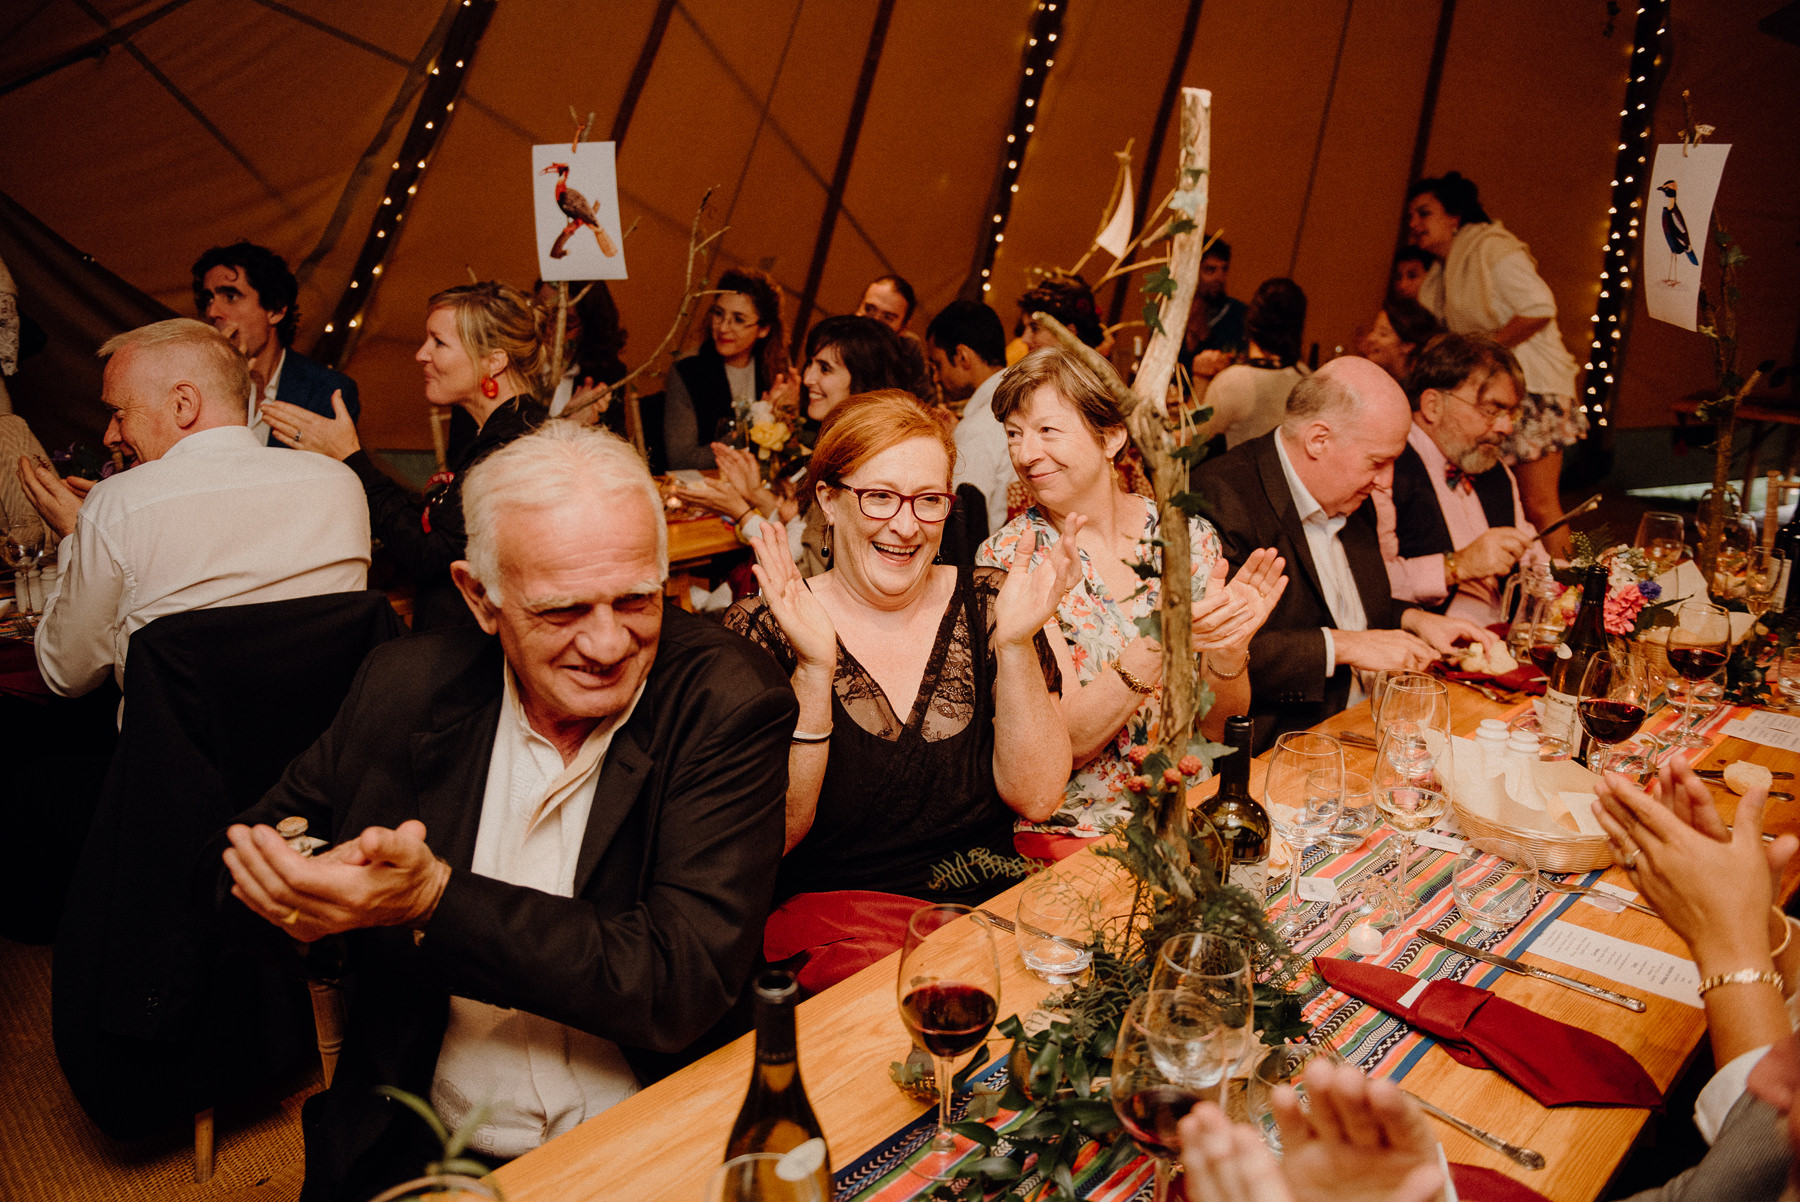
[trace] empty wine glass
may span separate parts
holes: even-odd
[[[40,522],[33,518],[19,520],[9,524],[0,540],[0,558],[14,570],[14,586],[15,608],[22,615],[32,614],[42,608],[42,598],[38,596],[41,586],[35,575],[46,552],[46,530]]]
[[[1694,687],[1724,669],[1728,659],[1731,632],[1729,614],[1721,607],[1702,600],[1686,600],[1675,607],[1675,624],[1669,631],[1667,657],[1671,667],[1689,683],[1690,702],[1685,725],[1674,738],[1676,747],[1705,748],[1709,743],[1694,732],[1700,710],[1693,705],[1698,690]]]
[[[1238,1031],[1235,1059],[1225,1061],[1225,1077],[1243,1065],[1250,1052],[1254,1020],[1254,974],[1249,947],[1243,940],[1210,933],[1194,932],[1168,938],[1160,947],[1151,973],[1150,990],[1183,993],[1202,998],[1224,1019],[1224,1029]]]
[[[1655,575],[1662,575],[1677,565],[1686,553],[1684,518],[1680,514],[1655,511],[1644,514],[1640,521],[1633,545],[1644,553]]]
[[[1279,736],[1264,777],[1264,808],[1289,849],[1288,913],[1276,930],[1290,939],[1304,928],[1298,891],[1305,852],[1332,832],[1341,809],[1344,786],[1343,750],[1336,737],[1301,730]]]
[[[1144,1151],[1155,1157],[1154,1202],[1167,1202],[1171,1163],[1180,1151],[1177,1124],[1208,1094],[1206,1090],[1183,1083],[1164,1071],[1152,1048],[1152,1037],[1146,1015],[1169,1000],[1171,991],[1151,990],[1134,999],[1126,1009],[1114,1048],[1109,1088],[1112,1104],[1123,1126]]]
[[[968,906],[941,904],[921,908],[910,918],[899,963],[897,995],[901,1017],[916,1043],[933,1056],[939,1097],[938,1125],[928,1155],[909,1167],[912,1173],[934,1180],[949,1180],[959,1159],[950,1129],[952,1062],[976,1049],[985,1039],[998,1013],[1001,968],[991,931],[983,917]]]
[[[1580,724],[1594,745],[1587,756],[1588,767],[1597,772],[1607,770],[1611,748],[1635,736],[1646,719],[1652,686],[1643,659],[1621,644],[1606,646],[1592,657],[1583,673],[1577,707]]]
[[[1402,838],[1401,859],[1393,878],[1379,883],[1369,891],[1368,900],[1391,913],[1394,925],[1404,924],[1417,905],[1409,889],[1410,865],[1416,833],[1430,828],[1446,811],[1453,774],[1448,691],[1443,682],[1417,675],[1404,682],[1406,688],[1390,688],[1371,781],[1375,804]]]

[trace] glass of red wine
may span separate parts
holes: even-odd
[[[1171,1165],[1180,1150],[1177,1125],[1199,1101],[1218,1098],[1218,1085],[1207,1088],[1187,1083],[1165,1069],[1169,1055],[1154,1042],[1150,1016],[1169,1008],[1177,1000],[1177,991],[1150,990],[1134,999],[1126,1010],[1114,1048],[1110,1086],[1111,1102],[1123,1126],[1143,1150],[1155,1158],[1154,1202],[1167,1202]]]
[[[1727,664],[1731,637],[1729,613],[1721,607],[1701,600],[1686,600],[1675,608],[1675,624],[1669,631],[1667,657],[1671,667],[1688,683],[1691,696],[1694,686],[1718,674]],[[1674,739],[1676,747],[1704,748],[1709,742],[1695,733],[1700,709],[1689,702],[1686,724]]]
[[[1593,656],[1583,674],[1577,706],[1578,720],[1594,745],[1589,751],[1588,767],[1597,772],[1606,771],[1612,748],[1636,735],[1646,719],[1651,688],[1644,661],[1622,646],[1608,646]]]
[[[933,1056],[939,1099],[938,1127],[927,1155],[909,1167],[911,1172],[935,1181],[952,1180],[963,1154],[957,1150],[950,1124],[953,1062],[982,1045],[997,1015],[1000,990],[1000,962],[990,927],[979,913],[966,906],[942,904],[920,908],[910,919],[900,960],[897,993],[901,1017],[915,1042]]]

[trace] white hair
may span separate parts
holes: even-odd
[[[139,327],[114,336],[102,345],[97,356],[104,361],[126,348],[173,360],[169,371],[194,375],[203,399],[241,416],[246,414],[252,383],[248,362],[226,336],[208,324],[189,318],[175,318]]]
[[[467,472],[461,493],[467,536],[466,558],[473,574],[496,604],[501,603],[498,534],[505,510],[550,508],[573,500],[612,496],[635,497],[647,504],[655,529],[659,582],[668,576],[668,539],[661,495],[643,459],[629,443],[611,432],[564,420],[552,420],[490,454]]]

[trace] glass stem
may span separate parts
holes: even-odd
[[[954,1137],[949,1128],[951,1117],[952,1070],[949,1058],[933,1055],[939,1098],[939,1125],[933,1141],[933,1150],[939,1152],[948,1152],[952,1150]]]
[[[1153,1202],[1167,1202],[1171,1175],[1171,1164],[1167,1159],[1160,1157],[1154,1157]]]
[[[1399,896],[1400,908],[1407,909],[1406,903],[1409,899],[1408,889],[1411,857],[1414,845],[1414,836],[1409,832],[1403,832],[1402,837],[1402,850],[1397,879],[1397,889]]]

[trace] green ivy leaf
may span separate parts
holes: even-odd
[[[970,1166],[970,1171],[996,1182],[1015,1180],[1021,1177],[1023,1172],[1022,1167],[1009,1158],[1002,1156],[984,1158]]]
[[[1166,265],[1160,265],[1146,275],[1140,290],[1147,294],[1167,297],[1174,295],[1177,289],[1177,281]]]
[[[1000,1134],[984,1123],[975,1121],[962,1121],[948,1125],[950,1130],[987,1148],[993,1148],[998,1144],[1001,1138]]]
[[[1192,220],[1186,217],[1180,217],[1170,222],[1164,236],[1170,238],[1192,232],[1198,228],[1197,224]]]
[[[1154,302],[1144,305],[1143,316],[1144,323],[1153,333],[1162,334],[1166,333],[1160,321],[1160,306]]]

